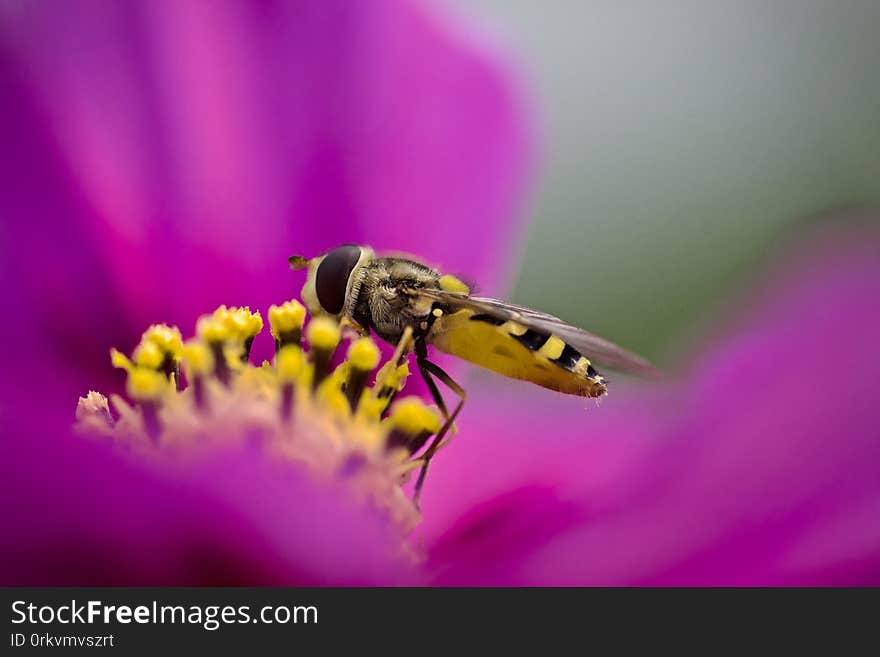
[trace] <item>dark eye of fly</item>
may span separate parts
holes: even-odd
[[[350,275],[361,255],[361,248],[356,245],[345,245],[329,251],[321,262],[316,272],[315,287],[318,300],[325,311],[331,314],[337,314],[341,312],[344,306],[347,283]]]

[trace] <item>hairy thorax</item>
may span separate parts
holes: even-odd
[[[431,301],[411,296],[408,291],[424,288],[437,288],[439,276],[437,272],[419,263],[397,258],[379,258],[358,271],[356,304],[353,312],[355,321],[374,330],[378,336],[395,345],[408,325],[416,329],[431,314]]]

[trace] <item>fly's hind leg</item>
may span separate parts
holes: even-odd
[[[428,386],[434,400],[445,417],[445,422],[433,439],[421,458],[423,462],[414,490],[413,501],[417,507],[430,462],[437,451],[442,445],[447,434],[453,425],[463,406],[466,396],[465,390],[437,365],[427,360],[427,351],[423,342],[417,342],[416,346],[417,362],[420,373]],[[434,376],[443,383],[459,397],[459,401],[450,415],[437,386]]]

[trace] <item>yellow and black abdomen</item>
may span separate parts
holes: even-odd
[[[559,392],[587,397],[599,397],[606,392],[605,379],[593,369],[590,360],[555,335],[539,332],[514,322],[502,320],[489,314],[475,314],[471,309],[464,309],[439,316],[433,324],[428,341],[440,350],[505,376],[530,382]]]

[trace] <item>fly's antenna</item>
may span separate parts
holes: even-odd
[[[288,261],[292,270],[297,271],[308,267],[310,261],[304,257],[300,255],[293,255],[288,258]]]

